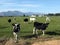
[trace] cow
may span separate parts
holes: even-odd
[[[25,17],[24,22],[28,22],[28,18],[26,18]]]
[[[13,20],[14,22],[18,22],[16,20],[16,17],[14,17]]]
[[[11,19],[8,19],[9,24],[11,21]]]
[[[36,18],[34,17],[30,17],[30,22],[35,22]]]
[[[48,22],[50,22],[50,17],[46,16],[46,20],[45,23]]]
[[[45,32],[45,31],[48,26],[49,23],[44,23],[34,22],[33,34],[36,34],[34,33],[38,34],[38,32],[36,31],[41,30],[43,33],[44,36]]]
[[[16,20],[16,17],[14,17],[14,20]]]
[[[18,35],[17,35],[20,30],[20,24],[17,23],[13,24],[15,23],[12,24],[13,28],[13,34],[15,42],[19,41],[18,40],[17,36],[18,38]]]

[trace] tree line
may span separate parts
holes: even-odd
[[[56,14],[50,13],[46,15],[49,16],[60,16],[60,13],[54,13]]]

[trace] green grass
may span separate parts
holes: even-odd
[[[0,38],[3,37],[9,37],[7,38],[12,37],[13,37],[12,32],[12,23],[14,23],[13,17],[0,17]],[[47,37],[51,36],[52,37],[60,37],[60,16],[54,16],[50,17],[51,19],[51,21],[48,27],[45,32],[46,33],[45,36]],[[31,35],[29,36],[34,35],[32,33],[33,27],[33,23],[27,22],[29,23],[25,23],[24,24],[23,19],[27,17],[16,17],[16,22],[21,24],[21,30],[18,35],[20,36],[18,37],[23,37],[27,36]],[[45,17],[36,17],[37,21],[40,22],[45,22]],[[10,23],[9,24],[7,20],[10,18],[12,19],[12,22]],[[39,30],[39,36],[43,35],[42,34],[41,30],[40,32]],[[29,18],[28,16],[27,18]]]

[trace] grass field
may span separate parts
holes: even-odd
[[[14,23],[13,17],[0,17],[0,38],[4,37],[8,38],[13,37],[12,32],[12,23]],[[50,17],[51,19],[52,20],[48,23],[50,23],[48,27],[45,32],[45,37],[50,37],[48,36],[53,37],[57,37],[58,38],[59,37],[60,39],[60,16],[54,16]],[[33,21],[32,23],[28,22],[29,23],[24,23],[23,19],[27,17],[16,17],[16,22],[21,24],[21,30],[18,35],[20,36],[18,37],[24,37],[22,38],[30,36],[34,35],[32,33],[33,25]],[[40,22],[45,22],[45,17],[36,17],[37,21]],[[10,23],[9,24],[7,20],[10,18],[12,19],[12,22]],[[42,36],[42,32],[41,31],[37,31],[39,32],[39,36]],[[29,18],[28,16],[27,18]]]

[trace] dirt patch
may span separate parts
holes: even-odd
[[[60,40],[49,40],[51,41],[47,41],[39,42],[35,42],[31,45],[60,45]]]
[[[8,40],[5,44],[6,45],[60,45],[60,40],[54,40],[56,39],[51,40],[39,41],[36,40],[32,43],[27,41],[23,39],[21,39],[17,42],[19,43],[14,42],[14,40],[12,38]]]
[[[6,39],[2,39],[4,40],[0,39],[0,45],[5,45],[6,41],[8,40]]]
[[[16,45],[14,41],[12,40],[14,39],[9,39],[6,43],[5,45]]]
[[[5,45],[31,45],[31,43],[26,41],[22,39],[21,39],[16,43],[12,38],[8,40]]]

